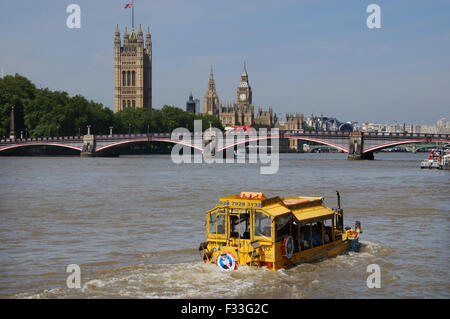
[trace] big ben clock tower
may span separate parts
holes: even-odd
[[[238,87],[237,92],[237,104],[240,106],[248,106],[252,104],[252,91],[250,86],[248,82],[248,76],[245,63],[244,62],[244,67],[243,71],[241,75],[241,80]]]

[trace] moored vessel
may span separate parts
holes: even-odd
[[[440,167],[441,157],[441,153],[438,151],[433,150],[430,154],[428,159],[421,161],[420,167],[423,168],[427,168],[431,169],[434,168],[439,169]]]
[[[443,169],[450,170],[450,154],[449,154],[442,156],[440,164],[440,167],[438,168]]]

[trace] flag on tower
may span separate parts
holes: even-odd
[[[131,12],[132,10],[132,27],[134,30],[134,0],[132,0],[132,1],[127,4],[126,4],[124,8],[126,9],[131,7],[132,8]]]

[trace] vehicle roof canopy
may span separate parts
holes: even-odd
[[[287,214],[292,213],[299,222],[304,223],[329,217],[331,218],[334,213],[332,209],[325,207],[322,197],[291,197],[281,198],[277,196],[276,197],[268,198],[262,193],[243,192],[241,195],[233,195],[220,198],[215,208],[206,213],[210,213],[218,208],[230,208],[239,210],[250,209],[260,209],[270,216],[275,217]]]
[[[332,217],[334,213],[332,209],[322,206],[316,206],[312,207],[301,209],[294,210],[293,213],[296,219],[301,223],[308,223],[317,221],[321,219],[323,219],[332,218]]]

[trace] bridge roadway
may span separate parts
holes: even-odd
[[[382,149],[404,144],[431,142],[436,143],[441,142],[450,144],[450,134],[390,133],[309,131],[302,132],[294,131],[282,131],[275,135],[271,135],[268,129],[268,134],[254,137],[245,136],[236,142],[225,145],[216,151],[222,151],[240,144],[258,140],[264,140],[277,138],[284,139],[295,139],[327,145],[338,149],[348,154],[349,159],[373,159],[373,153]],[[170,133],[128,134],[98,135],[71,136],[53,137],[4,139],[0,140],[0,155],[10,154],[16,150],[29,147],[52,146],[72,149],[80,152],[81,155],[96,156],[108,156],[119,151],[120,147],[137,143],[163,142],[182,145],[196,149],[203,152],[206,148],[202,140],[202,135],[199,131],[192,139],[192,133],[184,134],[183,139],[173,138]]]

